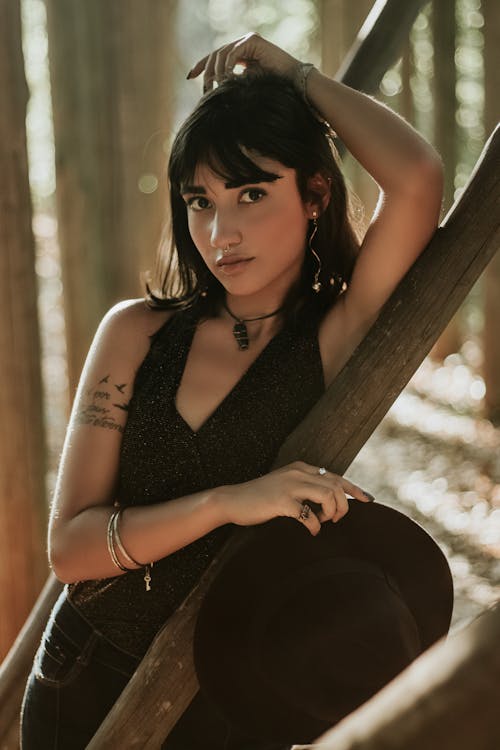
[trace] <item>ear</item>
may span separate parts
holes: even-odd
[[[331,194],[331,182],[329,178],[326,178],[319,173],[316,173],[307,179],[307,199],[305,203],[306,213],[311,220],[315,211],[319,216],[324,212],[330,202]]]

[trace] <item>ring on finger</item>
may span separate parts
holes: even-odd
[[[320,467],[318,470],[318,474],[321,475],[325,475],[327,473],[327,469],[324,467]]]
[[[301,511],[299,516],[298,519],[302,522],[308,519],[310,515],[311,511],[311,507],[308,503],[304,503],[303,502]]]

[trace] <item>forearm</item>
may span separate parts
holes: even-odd
[[[125,548],[132,558],[144,564],[153,562],[169,555],[227,522],[220,511],[218,487],[187,496],[154,505],[129,507],[123,511],[120,521],[120,536]],[[112,562],[107,545],[107,529],[109,520],[114,508],[110,506],[94,506],[84,510],[69,521],[59,522],[50,535],[50,561],[56,576],[66,583],[82,580],[106,578],[124,574]]]
[[[352,154],[372,176],[384,191],[404,189],[408,184],[409,177],[416,174],[430,163],[439,162],[440,158],[432,146],[398,115],[383,104],[370,97],[324,75],[316,69],[312,69],[307,77],[306,88],[307,98],[329,123]]]

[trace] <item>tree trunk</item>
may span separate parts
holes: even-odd
[[[484,355],[483,374],[486,386],[485,405],[485,416],[500,427],[500,337],[499,333],[500,321],[500,255],[497,254],[485,271],[485,284],[483,346]],[[482,5],[484,20],[484,28],[485,48],[484,52],[485,80],[485,106],[484,119],[486,132],[489,133],[495,126],[499,119],[500,113],[498,94],[500,90],[500,67],[498,61],[498,51],[500,47],[500,8],[497,0],[483,0]]]
[[[413,123],[415,118],[415,104],[411,84],[411,79],[414,68],[414,60],[413,47],[409,39],[408,39],[404,46],[403,50],[401,72],[402,83],[401,102],[401,114],[408,122]]]
[[[343,168],[346,178],[352,185],[353,189],[363,208],[363,235],[367,230],[376,206],[379,196],[379,187],[366,169],[346,150],[344,155]],[[336,21],[341,31],[341,38],[343,44],[341,62],[344,61],[349,52],[356,44],[358,35],[366,19],[373,4],[372,0],[354,3],[344,0],[341,14]],[[330,43],[325,37],[325,47],[327,50]],[[334,75],[342,66],[340,63],[333,72]],[[373,89],[373,94],[378,89],[378,85]]]
[[[434,144],[446,165],[444,191],[444,208],[447,212],[454,201],[454,181],[457,157],[456,98],[455,37],[455,0],[441,0],[432,4],[432,38],[434,51],[439,51],[439,61],[435,53],[433,80],[434,122]]]
[[[456,95],[455,38],[456,25],[455,16],[455,0],[441,0],[432,4],[433,47],[435,51],[439,50],[439,62],[434,54],[434,92],[435,132],[434,143],[445,165],[444,208],[447,211],[454,201],[454,182],[457,158]],[[432,349],[430,355],[434,360],[442,361],[449,355],[459,350],[462,342],[459,310],[445,329]]]
[[[0,452],[0,661],[4,657],[30,611],[47,575],[45,544],[46,511],[44,481],[45,459],[34,243],[31,225],[32,210],[28,174],[25,123],[27,102],[29,94],[25,78],[21,41],[20,2],[0,0],[0,88],[2,99],[0,115],[0,285],[0,421],[2,428]]]
[[[153,264],[167,205],[165,155],[169,142],[173,96],[170,86],[170,73],[173,61],[173,23],[177,4],[175,0],[149,0],[145,3],[128,0],[47,0],[49,51],[56,156],[57,204],[64,290],[70,393],[74,393],[92,335],[105,311],[118,300],[141,296],[139,273]]]
[[[302,422],[286,440],[277,457],[274,468],[298,459],[343,474],[416,370],[443,328],[498,248],[500,232],[494,209],[500,195],[497,165],[500,157],[500,126],[487,146],[468,186],[425,250],[408,272],[382,310],[378,319],[335,380]],[[137,670],[89,745],[88,750],[141,747],[145,750],[155,750],[160,740],[167,736],[196,693],[196,682],[192,653],[192,632],[200,602],[223,561],[254,530],[238,530],[229,541],[218,559],[214,560],[199,584],[179,610],[161,630]],[[496,707],[497,694],[490,692],[489,699]],[[175,656],[168,658],[175,643]]]

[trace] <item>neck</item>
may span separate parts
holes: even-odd
[[[225,301],[226,306],[234,315],[243,320],[263,316],[278,311],[284,304],[288,290],[283,291],[279,290],[272,294],[260,293],[242,296],[232,295],[226,292]],[[222,314],[229,315],[222,306]],[[282,313],[278,313],[276,317],[280,317]],[[270,321],[275,318],[269,318]],[[252,323],[247,324],[252,326]],[[264,322],[268,319],[264,319]]]
[[[277,316],[281,313],[283,309],[283,305],[282,305],[275,309],[265,313],[246,315],[248,314],[238,314],[229,306],[227,302],[223,302],[223,306],[226,311],[233,319],[237,319],[243,322],[248,323],[255,322]]]

